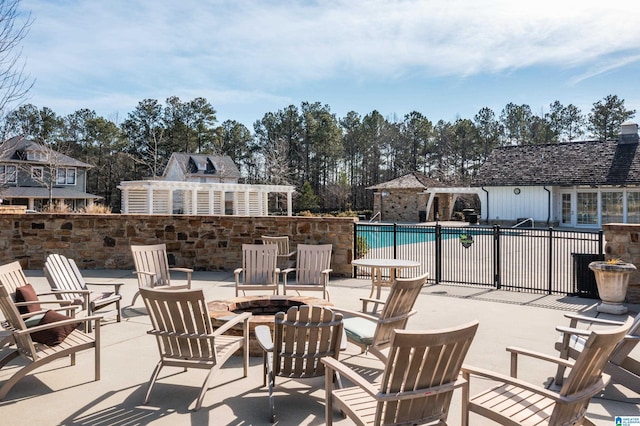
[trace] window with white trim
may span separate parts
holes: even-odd
[[[63,185],[76,185],[76,168],[64,168],[62,167],[57,169],[57,173],[56,184]]]
[[[39,166],[32,166],[31,171],[31,178],[34,179],[38,180],[42,179],[44,175],[44,171],[43,167]]]
[[[0,183],[17,183],[17,169],[15,165],[0,165]]]

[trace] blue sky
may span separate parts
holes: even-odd
[[[490,107],[498,114],[508,102],[529,105],[534,113],[543,114],[554,100],[578,106],[585,115],[595,102],[610,94],[618,95],[628,108],[640,111],[640,4],[635,0],[597,2],[590,0],[519,1],[509,0],[372,0],[260,1],[238,0],[83,0],[22,0],[22,9],[31,12],[34,21],[22,47],[26,73],[36,80],[27,102],[65,115],[86,107],[111,120],[122,122],[141,100],[151,98],[162,102],[174,95],[185,101],[204,96],[217,110],[218,123],[231,118],[250,127],[265,114],[307,101],[328,104],[339,118],[354,110],[363,116],[376,109],[385,117],[401,119],[405,114],[417,110],[433,121],[472,118],[482,107]]]

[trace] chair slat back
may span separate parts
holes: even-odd
[[[568,376],[564,381],[559,395],[569,398],[566,402],[561,401],[557,403],[548,424],[569,424],[574,419],[581,419],[586,411],[591,397],[602,389],[605,384],[602,380],[603,371],[613,351],[631,327],[633,319],[630,319],[622,326],[606,330],[596,330],[592,331]]]
[[[640,337],[640,313],[635,316],[635,317],[627,335],[633,338],[631,339],[624,339],[615,348],[610,358],[611,362],[616,365],[622,365],[629,356],[630,354],[636,347],[640,341],[636,338]]]
[[[461,367],[477,330],[478,320],[464,325],[447,329],[430,331],[398,330],[393,333],[391,340],[391,347],[380,386],[380,395],[388,400],[377,403],[375,424],[421,424],[429,419],[434,420],[445,418],[449,408],[454,389],[441,393],[428,392],[428,388],[452,384],[458,379]]]
[[[13,301],[15,301],[16,288],[29,284],[20,264],[17,260],[10,263],[0,266],[0,284],[3,285]]]
[[[0,309],[2,312],[9,330],[26,330],[27,328],[7,288],[0,281]],[[17,348],[22,355],[34,361],[37,359],[37,352],[34,344],[31,338],[30,334],[14,334],[13,338]]]
[[[323,284],[322,271],[330,268],[332,247],[332,244],[313,245],[299,244],[297,247],[296,272],[296,278],[297,284],[307,284],[318,285]]]
[[[286,255],[290,253],[289,244],[289,236],[262,236],[261,238],[264,244],[275,244],[277,247],[277,255]]]
[[[277,246],[273,244],[242,244],[243,260],[243,285],[270,285],[277,284],[276,266],[277,262]]]
[[[404,329],[411,314],[418,296],[428,276],[425,274],[418,277],[412,278],[398,278],[392,284],[386,301],[377,324],[372,347],[379,349],[389,347],[394,329]]]
[[[75,290],[87,290],[86,284],[74,260],[58,254],[48,255],[43,269],[45,276],[53,291],[60,290],[66,291]],[[55,296],[61,300],[71,300],[82,299],[83,295],[79,293],[62,293]]]
[[[203,335],[212,334],[212,326],[202,289],[186,290],[178,290],[156,289],[143,287],[139,290],[151,318],[152,330],[147,332],[156,336],[161,357],[179,359],[198,360],[216,363],[215,342],[213,338],[203,338]]]
[[[273,369],[275,375],[293,378],[304,378],[324,376],[324,365],[319,361],[324,357],[332,357],[338,360],[343,327],[342,314],[333,312],[329,307],[303,305],[291,307],[287,312],[278,312],[275,317]]]
[[[166,286],[170,285],[170,277],[168,260],[166,248],[166,243],[153,245],[132,245],[131,250],[133,257],[136,271],[141,272],[141,271],[153,273],[153,277],[143,274],[138,274],[139,287],[149,287]]]

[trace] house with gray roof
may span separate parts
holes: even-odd
[[[122,181],[118,187],[122,192],[122,212],[129,214],[163,214],[267,216],[271,214],[282,214],[284,210],[288,216],[292,216],[292,199],[295,187],[288,185],[263,185],[239,183],[241,174],[230,156],[182,153],[172,153],[162,176],[157,179],[136,181]]]
[[[17,136],[9,139],[0,144],[0,195],[1,203],[7,205],[20,205],[32,210],[41,210],[51,202],[56,203],[63,203],[73,210],[77,210],[90,205],[96,200],[102,197],[86,192],[88,170],[93,166],[53,150],[46,146],[35,141],[27,139],[21,136]]]
[[[440,182],[425,175],[417,172],[412,172],[392,180],[368,187],[366,188],[374,191],[373,211],[379,221],[392,222],[423,222],[435,220],[436,214],[440,218],[450,219],[456,195],[448,193],[429,190],[442,186]]]
[[[240,177],[240,173],[237,167],[231,158],[227,155],[191,154],[187,153],[173,153],[170,158],[161,179],[171,181],[199,182],[204,183],[238,183]]]
[[[622,125],[619,139],[605,142],[589,141],[541,145],[506,146],[495,149],[480,169],[472,184],[478,191],[482,205],[481,220],[490,223],[513,223],[529,218],[536,224],[573,227],[598,228],[607,223],[640,223],[640,151],[638,147],[638,124],[627,122]]]

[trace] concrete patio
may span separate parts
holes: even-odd
[[[101,381],[93,382],[93,354],[87,351],[79,355],[76,366],[70,367],[67,360],[57,360],[19,382],[0,405],[1,421],[3,425],[134,425],[138,424],[249,425],[269,425],[267,391],[262,385],[262,358],[251,357],[249,376],[243,379],[240,357],[227,363],[206,394],[202,409],[196,412],[191,410],[206,372],[165,368],[147,405],[141,405],[147,384],[158,357],[155,339],[147,334],[149,320],[140,298],[132,308],[129,304],[138,284],[129,270],[84,270],[86,280],[124,281],[123,322],[117,323],[112,315],[102,323]],[[567,297],[553,297],[458,286],[430,285],[425,287],[416,304],[418,314],[410,319],[408,329],[438,329],[478,319],[480,326],[466,360],[468,364],[508,374],[510,361],[505,346],[517,346],[554,354],[553,346],[558,336],[554,326],[567,323],[564,314],[572,311],[596,316],[596,300]],[[276,405],[277,425],[324,425],[324,379],[302,380],[281,380],[277,381]],[[597,425],[614,425],[614,416],[640,416],[640,395],[626,394],[624,403],[609,398],[621,396],[617,388],[601,397],[593,399],[589,409],[589,416]],[[359,297],[368,296],[371,281],[360,279],[331,279],[330,286],[332,301],[337,307],[359,309]],[[233,274],[228,272],[194,272],[193,288],[203,288],[207,301],[234,297]],[[371,357],[360,353],[356,346],[350,345],[340,360],[359,368],[362,373],[373,377],[380,372],[381,364]],[[554,374],[554,367],[535,360],[522,360],[520,370],[522,379],[541,384]],[[26,270],[29,281],[41,292],[49,289],[41,271]],[[460,424],[460,392],[456,391],[450,411],[449,425]],[[474,378],[471,389],[473,395],[491,383]],[[470,418],[470,425],[493,424],[473,413]],[[0,382],[6,380],[14,366],[0,370]],[[640,310],[640,305],[627,305],[632,316]],[[338,415],[336,425],[353,424]],[[621,319],[599,314],[600,318]]]

